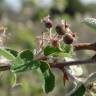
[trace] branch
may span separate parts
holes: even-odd
[[[77,44],[74,44],[73,46],[75,51],[82,50],[91,50],[96,51],[96,43],[81,43]]]
[[[10,70],[11,66],[12,65],[8,64],[0,63],[0,71],[3,71]]]
[[[53,64],[54,63],[49,63],[50,67],[55,68],[61,69],[65,66],[79,65],[81,65],[85,64],[83,65],[88,64],[92,64],[96,63],[96,60],[92,59],[87,59],[89,60],[82,60],[70,61],[66,61],[61,63],[57,63]],[[11,64],[0,64],[0,71],[3,71],[10,70],[11,66]]]
[[[92,64],[96,63],[96,60],[90,59],[86,60],[81,60],[71,61],[67,61],[60,63],[55,63],[57,64],[50,63],[50,66],[54,68],[58,68],[61,69],[65,66],[80,65],[81,65],[85,64],[83,65],[88,64]]]
[[[96,63],[96,60],[91,58],[92,59],[85,60],[81,60],[71,61],[67,61],[60,63],[54,63],[56,64],[50,63],[49,65],[51,66],[49,67],[61,69],[62,68],[65,66],[79,65],[85,64],[83,65],[88,64],[92,64]],[[74,51],[83,50],[91,50],[96,51],[96,43],[78,43],[80,44],[75,44],[73,45],[74,49]],[[11,64],[0,64],[0,71],[3,71],[10,70],[11,66]],[[45,60],[48,58],[45,56],[41,57],[37,60]]]

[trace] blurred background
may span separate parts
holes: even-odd
[[[20,50],[28,48],[31,49],[35,48],[36,44],[35,42],[36,42],[35,36],[38,35],[40,35],[42,31],[45,31],[45,29],[41,22],[41,19],[49,14],[54,22],[58,23],[58,20],[63,19],[67,20],[70,23],[72,31],[76,33],[78,37],[76,43],[81,42],[91,42],[91,43],[96,41],[96,32],[95,32],[88,27],[82,23],[83,18],[87,17],[91,17],[96,18],[96,0],[0,0],[0,26],[4,26],[7,27],[6,36],[6,43],[5,41],[3,45],[0,44],[2,46],[6,46],[16,50]],[[66,96],[65,93],[72,89],[72,86],[68,85],[66,86],[69,86],[69,89],[65,87],[64,86],[62,78],[63,78],[63,74],[58,70],[54,69],[51,70],[53,70],[56,77],[56,85],[55,90],[48,94],[48,95],[44,93],[42,89],[42,85],[43,81],[40,73],[36,71],[30,71],[22,73],[16,74],[18,75],[17,82],[21,84],[21,86],[19,86],[19,85],[14,88],[11,88],[10,80],[11,78],[10,73],[9,71],[5,72],[0,72],[0,95],[3,96]],[[79,59],[85,59],[91,57],[94,53],[90,51],[81,51],[77,53],[78,60]],[[88,74],[94,71],[96,66],[94,65],[89,65],[87,66],[82,66],[85,68],[86,72],[86,74]],[[2,34],[2,30],[1,29],[0,34]],[[59,73],[59,77],[58,75]]]

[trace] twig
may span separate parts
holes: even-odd
[[[73,46],[75,51],[82,50],[91,50],[96,51],[96,43],[81,43],[77,44],[74,44]]]
[[[52,67],[61,69],[65,66],[69,66],[76,65],[81,65],[85,64],[83,65],[88,64],[92,64],[96,63],[96,60],[90,59],[86,60],[81,60],[71,61],[67,61],[60,63],[52,64],[51,62],[50,65]]]
[[[51,66],[49,67],[61,69],[62,68],[65,66],[79,65],[85,64],[83,65],[88,64],[92,64],[96,63],[96,59],[91,59],[93,58],[86,60],[79,60],[71,61],[67,61],[60,63],[54,63],[56,64],[50,63],[49,65]],[[91,50],[96,51],[96,43],[81,43],[73,45],[74,49],[74,51],[83,50]],[[3,71],[10,70],[11,66],[11,64],[0,64],[0,71]],[[44,56],[38,59],[39,60],[47,60],[47,58],[48,57]]]
[[[96,60],[90,59],[86,60],[82,60],[70,61],[66,61],[61,63],[57,63],[53,64],[54,63],[49,63],[50,67],[55,68],[61,69],[65,66],[79,65],[81,65],[85,64],[83,65],[88,64],[92,64],[96,63]],[[11,66],[11,64],[0,64],[0,71],[3,71],[10,70]]]
[[[3,71],[10,70],[11,66],[10,64],[0,64],[0,71]]]

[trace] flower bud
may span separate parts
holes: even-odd
[[[50,29],[52,27],[53,23],[51,19],[50,20],[50,16],[45,16],[47,17],[44,17],[43,21],[45,25],[45,27]]]
[[[74,40],[74,37],[70,34],[65,34],[65,36],[63,38],[64,43],[68,44],[72,44]]]
[[[65,28],[63,24],[58,24],[56,27],[56,31],[58,34],[59,35],[63,35],[67,32],[65,32]]]

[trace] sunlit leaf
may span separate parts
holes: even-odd
[[[51,55],[56,56],[57,56],[61,58],[71,57],[69,58],[73,57],[68,53],[60,52],[56,53],[54,53]]]
[[[17,51],[9,48],[4,48],[16,57],[18,53]]]
[[[55,79],[54,75],[51,71],[49,66],[46,62],[42,61],[41,60],[41,64],[40,67],[41,71],[43,74],[45,82],[44,88],[46,93],[48,93],[52,91],[54,89],[55,85]]]
[[[74,50],[73,49],[72,45],[64,44],[65,43],[61,44],[61,47],[64,53],[70,53]]]
[[[19,57],[18,56],[15,60],[15,61],[11,66],[11,70],[13,70],[15,72],[19,72],[23,71],[25,67],[24,66],[25,64],[23,60]]]
[[[84,70],[81,65],[73,65],[75,66],[71,66],[69,67],[72,75],[77,76],[82,76],[84,74]]]
[[[90,27],[96,30],[96,19],[94,18],[85,18],[83,22]]]
[[[46,55],[46,56],[51,54],[60,52],[63,51],[59,48],[55,48],[51,46],[48,46],[44,48],[44,55]]]
[[[5,57],[6,58],[10,60],[14,60],[15,58],[15,56],[5,49],[1,49],[0,47],[0,55]]]

